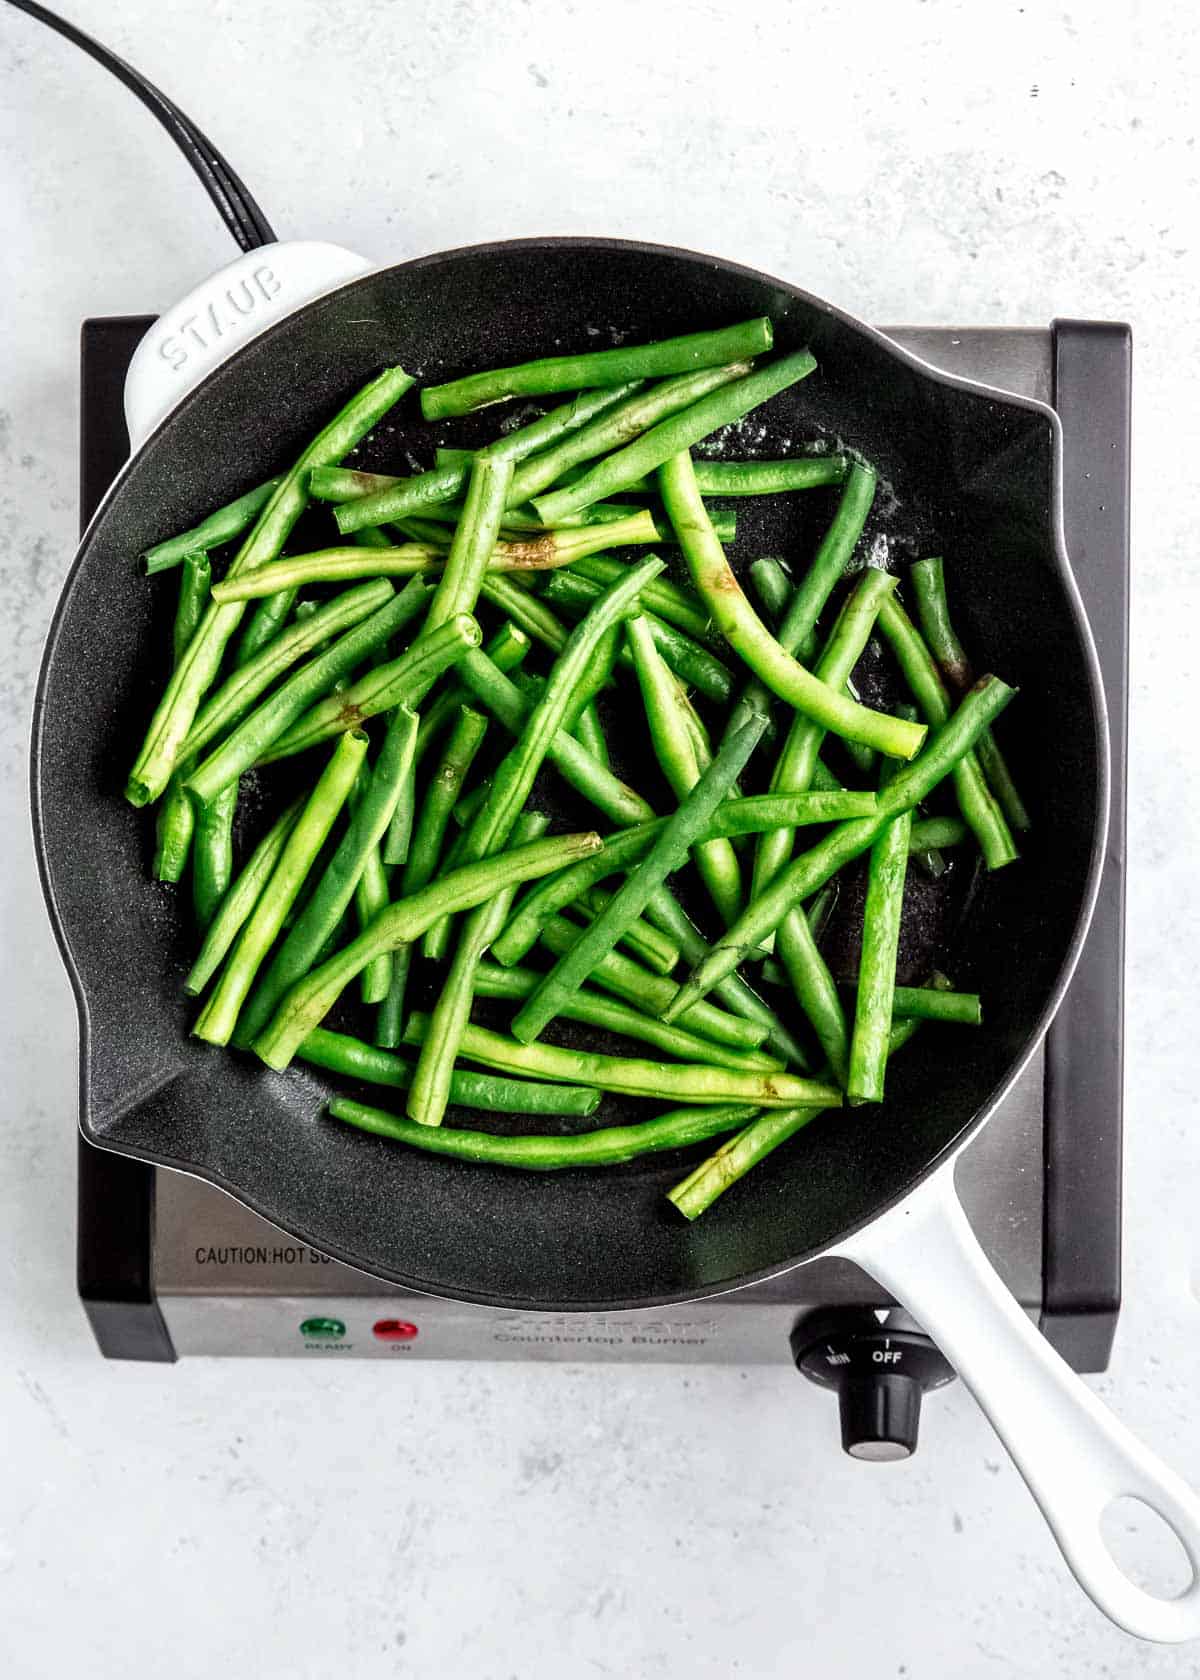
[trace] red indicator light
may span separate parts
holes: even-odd
[[[407,1321],[396,1319],[381,1319],[374,1324],[373,1333],[376,1338],[390,1342],[405,1342],[413,1340],[419,1334],[417,1325]]]

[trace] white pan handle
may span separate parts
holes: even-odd
[[[1174,1643],[1200,1636],[1200,1499],[1182,1479],[1161,1463],[1118,1421],[1042,1337],[991,1267],[966,1219],[954,1190],[952,1163],[935,1173],[918,1191],[836,1249],[864,1268],[916,1318],[954,1367],[983,1409],[1038,1503],[1076,1579],[1101,1610],[1126,1631],[1144,1639]],[[1120,1496],[1134,1496],[1163,1518],[1181,1542],[1191,1566],[1192,1581],[1177,1598],[1161,1600],[1134,1584],[1119,1568],[1102,1538],[1099,1519],[1108,1505]]]
[[[140,343],[129,366],[125,387],[125,413],[132,451],[137,449],[190,389],[251,338],[307,302],[355,278],[373,266],[368,260],[336,245],[321,242],[297,241],[269,244],[245,254],[208,278],[159,318]]]

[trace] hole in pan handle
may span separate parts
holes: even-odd
[[[248,252],[210,276],[158,319],[136,350],[128,370],[123,398],[132,451],[137,449],[190,389],[254,336],[303,305],[359,276],[375,265],[338,245],[313,241],[288,241],[264,245]]]
[[[1137,1440],[1044,1340],[989,1264],[957,1200],[951,1161],[897,1206],[837,1246],[836,1252],[862,1266],[922,1324],[979,1402],[1040,1507],[1074,1576],[1100,1609],[1127,1632],[1144,1639],[1173,1644],[1200,1636],[1200,1497]],[[1101,1517],[1109,1503],[1123,1495],[1140,1499],[1164,1520],[1182,1546],[1191,1569],[1191,1581],[1179,1596],[1165,1600],[1142,1590],[1121,1571],[1102,1538]]]

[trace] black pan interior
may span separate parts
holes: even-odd
[[[612,242],[543,240],[454,252],[372,274],[278,325],[210,377],[153,436],[93,523],[70,578],[48,643],[35,720],[33,808],[46,890],[81,1001],[83,1128],[99,1144],[200,1173],[323,1250],[417,1289],[511,1306],[552,1309],[647,1304],[730,1288],[808,1257],[904,1193],[986,1109],[1047,1019],[1080,929],[1102,817],[1103,727],[1085,632],[1056,540],[1054,431],[1044,412],[937,379],[838,313],[767,276],[684,253]],[[120,797],[129,762],[164,678],[173,585],[138,577],[137,553],[287,464],[318,423],[385,363],[399,362],[426,380],[565,348],[645,339],[770,313],[781,349],[811,345],[820,370],[721,441],[726,457],[780,452],[819,440],[858,450],[878,467],[882,487],[866,543],[896,562],[939,551],[953,564],[956,618],[979,663],[1022,689],[999,729],[1036,821],[1020,864],[980,880],[960,864],[939,891],[921,888],[906,930],[905,965],[914,976],[935,956],[986,999],[987,1030],[927,1029],[894,1067],[887,1104],[818,1120],[688,1227],[661,1195],[681,1172],[678,1157],[611,1171],[530,1176],[462,1165],[394,1148],[321,1118],[326,1081],[298,1069],[282,1075],[192,1042],[180,982],[193,941],[186,902],[148,879],[152,823]],[[752,516],[742,503],[736,564],[773,552],[802,563],[833,503],[816,491]],[[366,442],[358,459],[379,467],[427,461],[431,436],[411,399]],[[853,944],[853,889],[829,932],[835,960],[846,963]],[[563,826],[592,821],[546,777],[540,791]],[[615,729],[643,786],[651,775],[633,729]],[[885,661],[863,662],[867,693],[892,693]],[[472,421],[445,425],[435,441],[472,441]],[[652,1112],[609,1100],[604,1117]]]

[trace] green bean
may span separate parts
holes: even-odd
[[[691,701],[685,684],[678,680],[663,661],[659,660],[678,705],[681,722],[700,770],[705,769],[713,757],[711,742],[707,729]],[[740,797],[740,789],[736,783],[731,795]]]
[[[173,658],[176,666],[182,658],[198,627],[206,605],[211,583],[211,568],[208,554],[203,552],[185,554],[181,574],[179,598],[173,626]]]
[[[874,816],[879,808],[878,796],[867,790],[819,791],[745,796],[724,802],[713,817],[712,834],[740,835],[764,832],[775,826],[802,827]]]
[[[935,727],[951,714],[951,702],[932,656],[923,639],[899,603],[891,599],[881,611],[878,623],[922,712]],[[988,788],[977,756],[972,750],[957,766],[954,773],[955,794],[963,817],[975,835],[988,868],[994,870],[1016,859],[1018,852],[1003,813]]]
[[[378,843],[368,850],[354,894],[357,924],[361,932],[390,901],[388,882]],[[366,1005],[380,1004],[389,992],[392,975],[392,953],[383,953],[364,969],[360,978],[361,999]]]
[[[690,456],[684,453],[672,457],[659,471],[665,502],[677,529],[692,578],[726,639],[765,685],[780,698],[840,736],[862,741],[894,757],[909,760],[918,750],[926,733],[925,727],[865,707],[830,688],[784,650],[755,613],[732,572],[697,491]]]
[[[600,764],[610,769],[608,746],[595,704],[595,695],[610,685],[620,633],[620,624],[614,624],[597,642],[587,666],[563,719],[563,725]]]
[[[627,1095],[705,1103],[737,1101],[775,1107],[806,1103],[837,1107],[842,1095],[833,1086],[783,1072],[743,1071],[693,1064],[628,1059],[540,1044],[522,1044],[473,1024],[464,1029],[461,1052],[468,1059],[482,1065],[541,1077],[569,1079]],[[420,1043],[428,1030],[428,1018],[414,1013],[405,1032],[406,1042]]]
[[[630,867],[644,856],[665,827],[667,819],[656,819],[608,837],[594,855],[542,882],[525,897],[492,948],[493,958],[506,965],[516,964],[534,945],[547,921],[559,911],[577,902],[600,880]]]
[[[471,697],[470,691],[458,680],[443,689],[423,714],[418,736],[414,764],[419,765],[444,726]],[[508,673],[518,668],[530,651],[531,642],[522,630],[510,623],[503,624],[482,652],[500,673]]]
[[[594,702],[588,702],[581,710],[573,731],[582,746],[599,762],[609,767],[610,763],[607,743]]]
[[[470,793],[463,796],[456,804],[452,813],[453,818],[460,828],[468,828],[487,798],[489,790],[486,781],[477,785]]]
[[[423,584],[415,598],[406,590],[339,637],[329,647],[302,666],[254,708],[208,756],[187,771],[183,784],[197,801],[205,803],[259,759],[307,715],[306,708],[398,630],[420,609],[425,593]],[[349,715],[341,724],[341,730],[359,723],[359,715]],[[333,696],[335,706],[339,706],[343,696]]]
[[[450,1101],[486,1112],[589,1117],[601,1102],[601,1093],[593,1088],[513,1080],[467,1070],[455,1070],[450,1079]],[[410,1089],[414,1068],[398,1056],[348,1036],[317,1027],[301,1045],[296,1054],[303,1062],[354,1079],[401,1090]]]
[[[865,648],[884,602],[894,592],[897,580],[885,572],[870,567],[863,572],[839,614],[814,670],[815,677],[839,693],[845,686]],[[772,776],[771,793],[807,792],[825,733],[819,722],[799,714],[794,717]],[[751,895],[759,896],[787,862],[793,851],[793,832],[785,827],[764,834],[758,842]]]
[[[687,728],[675,679],[659,655],[649,626],[642,617],[633,617],[625,627],[633,654],[653,751],[666,780],[681,803],[695,787],[708,763],[702,761]],[[744,903],[739,862],[728,838],[708,840],[698,839],[692,850],[693,862],[720,916],[727,926],[736,919]]]
[[[225,581],[274,561],[307,503],[307,480],[311,467],[339,462],[414,382],[401,368],[389,368],[356,394],[304,450],[292,468],[281,479],[228,567]],[[239,603],[210,604],[184,658],[169,681],[126,784],[126,798],[137,807],[159,798],[180,759],[181,749],[203,696],[218,674],[225,647],[241,621],[245,608]]]
[[[777,931],[778,950],[788,984],[808,1021],[839,1084],[845,1086],[849,1065],[849,1036],[846,1019],[836,985],[806,917],[800,910],[793,908],[782,918]]]
[[[385,1111],[342,1098],[334,1098],[329,1105],[329,1115],[370,1133],[433,1153],[473,1162],[536,1171],[603,1166],[627,1162],[646,1154],[681,1149],[731,1129],[755,1111],[752,1105],[720,1105],[672,1110],[652,1120],[565,1136],[534,1134],[504,1136],[456,1128],[429,1129]]]
[[[673,543],[672,533],[656,511],[630,506],[629,502],[593,502],[592,507],[585,507],[575,514],[566,514],[550,527],[527,507],[506,507],[501,524],[501,535],[519,539],[531,533],[538,535],[550,531],[577,531],[593,524],[613,524],[633,516],[637,512],[649,512],[662,542]],[[466,502],[437,502],[434,507],[426,507],[419,518],[408,514],[396,523],[417,542],[428,541],[442,548],[449,548],[450,536],[442,527],[457,524],[466,510]],[[717,510],[728,528],[730,542],[738,529],[738,520],[732,509]],[[403,484],[404,479],[392,479],[393,484]],[[365,526],[370,531],[381,526]]]
[[[335,520],[342,534],[348,535],[360,527],[385,522],[397,522],[453,500],[466,484],[470,474],[472,460],[450,466],[440,466],[411,476],[395,478],[386,474],[390,481],[379,484],[345,500],[338,496],[339,505],[335,511]],[[363,475],[362,478],[382,479],[385,475]]]
[[[389,868],[405,864],[408,858],[416,814],[416,788],[415,781],[416,747],[419,737],[419,728],[412,756],[401,779],[396,802],[381,849],[383,864]],[[408,709],[402,707],[396,710],[395,716]]]
[[[446,529],[439,520],[411,517],[396,520],[394,528],[408,538],[410,542],[419,545],[428,550],[431,561],[443,565],[453,539],[453,531]],[[328,551],[332,553],[346,552],[342,549]]]
[[[270,499],[282,480],[276,476],[210,515],[197,526],[151,547],[142,556],[144,572],[149,575],[177,566],[191,553],[207,552],[235,539],[250,523]]]
[[[230,886],[211,920],[201,949],[184,982],[184,992],[191,997],[199,995],[222,962],[261,895],[303,807],[303,800],[296,800],[280,815],[256,847],[243,869]]]
[[[493,560],[493,551],[514,473],[513,462],[481,450],[471,465],[463,515],[456,527],[448,558],[426,621],[426,630],[432,630],[458,613],[474,611],[483,575]]]
[[[823,1108],[799,1107],[793,1109],[762,1113],[732,1139],[704,1161],[668,1192],[668,1198],[687,1219],[694,1220],[766,1156],[823,1112]],[[892,1028],[888,1054],[895,1054],[913,1035],[920,1023],[905,1020]]]
[[[633,955],[658,974],[669,975],[681,959],[679,947],[665,934],[645,920],[639,918],[627,929],[622,941]],[[613,894],[601,887],[593,887],[583,892],[572,906],[589,921],[606,908]]]
[[[516,888],[515,883],[468,913],[447,976],[430,1018],[430,1028],[423,1041],[406,1106],[410,1119],[425,1126],[440,1126],[450,1097],[451,1079],[464,1029],[469,1022],[482,957],[506,920]],[[511,831],[518,847],[543,836],[550,820],[538,812],[519,815]]]
[[[377,526],[364,526],[354,533],[354,538],[356,545],[370,549],[381,550],[385,549],[392,550],[394,546],[390,538],[382,528]]]
[[[241,931],[210,1000],[193,1028],[193,1034],[209,1043],[228,1044],[255,976],[275,939],[345,801],[365,756],[369,738],[361,731],[348,731],[339,742],[287,839],[270,878]]]
[[[530,510],[508,504],[501,523],[501,533],[520,535],[552,529],[576,529],[593,523],[611,523],[628,518],[633,511],[628,502],[596,503],[548,527]],[[402,478],[379,474],[357,473],[343,469],[326,469],[320,479],[321,488],[328,493],[326,498],[339,503],[354,500],[366,494],[411,482]],[[432,525],[455,525],[465,512],[465,501],[437,502],[422,510],[419,522],[410,516],[403,517],[404,526],[416,525],[421,532],[431,529]],[[381,527],[363,527],[367,530],[377,530]]]
[[[733,1069],[737,1071],[769,1072],[782,1070],[783,1062],[757,1051],[730,1049],[685,1029],[669,1026],[635,1008],[603,996],[584,987],[574,994],[563,1007],[561,1017],[645,1042],[680,1060]],[[475,973],[475,993],[484,998],[523,999],[531,995],[541,977],[537,970],[504,967],[480,962]],[[438,1022],[435,1014],[427,1044],[436,1034]]]
[[[780,643],[803,662],[810,662],[817,652],[817,621],[836,585],[843,576],[861,537],[874,502],[876,479],[875,471],[865,463],[855,462],[851,465],[837,508],[808,571],[795,590],[779,632]]]
[[[957,818],[936,818],[914,819],[910,843],[915,853],[933,848],[949,848],[964,842],[968,832],[967,825]]]
[[[248,664],[278,635],[292,610],[299,592],[298,586],[261,600],[251,615],[236,646],[233,663],[235,668]],[[296,614],[301,623],[306,615]],[[315,609],[316,603],[303,603]]]
[[[411,943],[442,916],[475,907],[513,884],[555,871],[598,847],[600,839],[593,831],[537,841],[445,874],[408,898],[390,905],[369,928],[288,991],[266,1030],[255,1041],[254,1050],[269,1065],[278,1069],[287,1066],[300,1044],[332,1008],[343,989],[375,955]]]
[[[823,761],[819,759],[813,773],[812,786],[815,791],[846,792],[843,784],[828,768]]]
[[[628,445],[609,455],[573,484],[534,498],[534,506],[540,517],[549,521],[625,490],[631,481],[651,472],[722,427],[740,420],[745,414],[812,373],[817,363],[807,351],[790,354],[699,400],[689,408],[656,425]]]
[[[355,627],[387,604],[395,593],[386,579],[380,579],[346,591],[307,614],[259,650],[244,664],[237,666],[196,717],[184,745],[184,757],[193,758],[214,739],[233,727],[284,671],[331,638]]]
[[[843,739],[841,745],[847,757],[861,774],[869,775],[877,769],[879,755],[875,749],[865,746],[861,743]],[[847,690],[854,699],[859,698],[852,684],[847,684]]]
[[[489,797],[467,831],[464,859],[476,860],[502,847],[531,790],[536,775],[559,731],[575,692],[596,647],[612,624],[618,621],[626,604],[635,598],[643,585],[662,570],[662,562],[651,557],[635,568],[619,583],[612,586],[572,633],[551,672],[540,700],[532,707],[515,744],[496,769],[490,783]]]
[[[735,462],[697,462],[697,477],[702,495],[753,496],[808,489],[844,483],[851,466],[849,459],[842,453],[814,456],[803,456],[774,460],[760,459]]]
[[[401,963],[401,951],[392,952],[392,971],[389,982],[388,992],[377,1008],[373,1036],[375,1045],[383,1049],[392,1050],[402,1043],[405,1018],[404,1014],[409,974],[409,965]]]
[[[581,429],[561,439],[550,449],[525,460],[514,478],[509,500],[514,507],[529,502],[534,496],[558,482],[568,469],[624,446],[656,424],[694,404],[708,394],[734,382],[750,371],[749,362],[739,360],[730,365],[705,367],[642,390]]]
[[[439,589],[465,563],[427,540],[380,548],[338,547],[283,559],[213,586],[212,600],[222,603],[260,598],[284,588],[321,583],[342,583],[369,577],[408,577],[440,573]],[[538,571],[575,563],[596,552],[614,546],[643,545],[661,540],[652,515],[644,510],[631,513],[621,522],[568,530],[549,530],[517,540],[496,540],[489,525],[472,545],[469,559],[472,569],[482,554],[484,571],[497,573]]]
[[[916,562],[910,571],[922,632],[946,684],[952,693],[962,694],[974,681],[971,665],[951,623],[945,587],[944,564],[941,558],[929,558]],[[1006,761],[990,729],[981,736],[976,751],[986,779],[1010,826],[1020,832],[1028,831],[1031,825],[1029,814],[1014,783]]]
[[[154,874],[159,881],[178,882],[182,877],[192,842],[195,825],[195,807],[177,778],[172,778],[157,817]],[[209,556],[202,552],[184,554],[178,602],[173,627],[173,665],[177,666],[196,630],[205,607],[211,579]]]
[[[735,972],[724,977],[712,990],[729,1012],[765,1030],[764,1046],[793,1066],[806,1070],[810,1064],[808,1054],[767,1003]],[[677,941],[683,958],[694,967],[708,956],[709,946],[668,889],[663,889],[652,898],[646,908],[646,918]]]
[[[539,598],[530,594],[507,577],[490,572],[484,579],[480,592],[485,599],[505,612],[511,622],[517,625],[528,637],[541,643],[555,653],[561,652],[567,641],[569,632]],[[597,596],[602,592],[597,588]]]
[[[651,849],[633,869],[609,906],[584,932],[571,951],[565,954],[514,1018],[511,1030],[520,1041],[529,1043],[554,1019],[559,1007],[612,949],[626,926],[640,915],[656,888],[661,887],[669,874],[683,865],[693,844],[704,835],[715,811],[742,770],[762,730],[762,722],[754,721],[724,746],[673,815]]]
[[[669,818],[652,818],[606,838],[599,852],[528,894],[493,949],[493,957],[504,962],[518,962],[535,943],[544,919],[575,902],[599,881],[640,861],[664,832]],[[872,816],[877,806],[875,794],[854,792],[837,794],[765,795],[725,801],[716,809],[707,833],[731,835],[759,832],[777,826],[782,819],[794,826]],[[646,913],[654,920],[658,899],[652,899]],[[677,938],[673,926],[664,930]]]
[[[386,712],[402,702],[417,707],[441,674],[460,661],[465,650],[478,647],[482,635],[474,619],[464,613],[421,635],[403,655],[366,673],[341,694],[332,694],[309,709],[258,756],[257,763],[268,763],[304,750],[338,732]]]
[[[682,682],[694,688],[707,699],[722,705],[728,704],[733,690],[734,680],[729,668],[702,646],[675,627],[661,620],[652,613],[646,611],[645,616],[655,645],[664,661]]]
[[[704,497],[757,495],[843,483],[852,464],[844,454],[790,457],[780,460],[759,459],[734,462],[699,460],[695,462],[698,487]],[[623,494],[651,494],[656,487],[652,474],[626,484]],[[576,481],[587,469],[579,466],[563,474],[561,480],[564,484]],[[460,453],[452,450],[437,450],[439,462]]]
[[[514,531],[527,532],[555,531],[564,532],[600,525],[611,527],[637,514],[648,513],[654,524],[658,541],[674,544],[674,535],[660,508],[639,508],[626,501],[597,502],[574,513],[565,515],[549,527],[531,510],[508,508],[505,517],[505,525]],[[728,534],[726,540],[735,541],[737,530],[736,513],[732,510],[719,510]]]
[[[399,881],[399,897],[405,900],[433,879],[442,860],[446,830],[453,807],[486,734],[487,720],[482,714],[466,706],[462,706],[450,736],[426,789],[407,861]],[[411,947],[403,946],[392,957],[392,991],[389,1007],[395,1016],[402,1012],[412,957]]]
[[[761,354],[772,347],[771,321],[763,317],[719,330],[695,333],[658,342],[603,351],[551,357],[472,375],[437,386],[425,387],[420,399],[426,421],[461,415],[502,400],[598,386],[611,386],[635,378],[660,377],[728,363]]]
[[[1014,696],[1014,690],[993,676],[983,678],[964,698],[957,711],[934,733],[925,749],[896,775],[879,797],[876,816],[840,824],[813,848],[797,857],[719,940],[677,994],[663,1018],[670,1020],[706,994],[716,981],[736,967],[743,951],[756,947],[793,905],[811,896],[843,866],[869,848],[888,821],[925,799],[970,748],[982,727],[986,727]]]
[[[395,520],[452,499],[467,481],[476,452],[463,452],[465,457],[448,466],[441,463],[434,470],[408,478],[338,510],[335,515],[339,528],[345,535],[363,525]],[[490,445],[490,453],[515,463],[554,442],[561,435],[587,423],[593,417],[620,402],[637,387],[636,381],[608,389],[583,392],[530,424],[507,433]]]
[[[807,573],[796,589],[775,635],[781,647],[807,665],[817,653],[816,625],[819,617],[851,559],[874,501],[877,476],[866,464],[854,463],[850,468],[838,506]],[[747,684],[725,723],[726,737],[740,726],[749,715],[771,709],[772,701],[767,687],[755,676]],[[701,463],[695,463],[698,475]]]
[[[619,507],[612,516],[585,523],[550,526],[536,525],[529,532],[514,536],[501,545],[496,568],[520,573],[541,571],[584,560],[606,549],[659,543],[674,544],[676,539],[670,523],[647,508]],[[727,513],[721,515],[721,525],[731,541],[736,534],[736,521]]]
[[[564,726],[572,733],[577,733],[577,726],[583,712],[592,705],[598,695],[607,688],[611,687],[618,649],[622,643],[621,623],[628,609],[623,609],[621,614],[596,641],[570,703],[564,715]],[[607,744],[602,739],[600,756],[603,763],[608,763]]]
[[[770,617],[778,623],[782,621],[793,593],[793,585],[781,562],[773,557],[763,557],[753,562],[749,569],[749,575],[762,605]]]
[[[970,662],[949,618],[949,607],[945,589],[944,564],[941,558],[928,558],[914,564],[910,569],[910,576],[917,599],[922,632],[944,681],[951,692],[960,693],[970,686],[973,679]]]
[[[172,778],[156,816],[156,841],[153,871],[156,880],[175,883],[181,880],[187,861],[195,827],[195,806],[177,778]]]
[[[593,757],[566,731],[560,730],[550,743],[548,755],[567,782],[617,826],[624,826],[654,817],[653,807]],[[514,735],[520,734],[533,705],[484,654],[469,653],[459,662],[458,673],[475,697]]]
[[[446,552],[421,541],[376,548],[357,545],[325,549],[285,558],[215,586],[213,599],[220,603],[243,602],[269,596],[285,588],[298,588],[315,584],[344,584],[367,578],[416,577],[431,574],[436,582],[445,565]]]
[[[678,629],[645,608],[643,602],[643,615],[649,624],[658,650],[675,674],[707,698],[721,704],[727,704],[732,693],[733,679],[729,669],[706,648]],[[601,594],[603,586],[567,568],[549,573],[539,603],[561,604],[570,610],[583,611]],[[618,655],[620,663],[633,667],[633,658],[629,648],[622,647]]]
[[[635,1006],[642,1013],[658,1016],[672,995],[674,982],[651,972],[614,948],[596,964],[589,978],[600,988]],[[766,1040],[767,1024],[702,1003],[695,1011],[689,1011],[679,1018],[679,1024],[704,1039],[744,1051],[755,1050]],[[560,959],[570,954],[582,939],[583,929],[558,916],[548,919],[539,931],[539,939],[548,951]]]
[[[895,1019],[925,1019],[979,1026],[982,1022],[981,1002],[978,994],[932,989],[932,985],[925,987],[895,987],[892,1009]],[[945,976],[936,976],[935,981],[945,981]]]
[[[229,886],[232,875],[233,846],[232,833],[239,783],[235,780],[222,789],[210,803],[200,806],[196,811],[192,850],[193,906],[197,924],[202,932],[206,930]]]
[[[483,714],[464,705],[426,790],[417,823],[409,856],[400,883],[400,896],[406,898],[429,882],[436,873],[443,849],[445,832],[452,809],[486,734],[487,720]]]
[[[283,995],[315,965],[323,960],[322,954],[338,932],[371,853],[386,830],[412,759],[417,721],[414,712],[399,706],[390,718],[382,747],[346,830],[303,907],[241,1011],[234,1043],[245,1049],[270,1018]]]
[[[684,589],[664,577],[660,577],[644,591],[643,604],[645,608],[700,641],[713,641],[711,617],[706,607],[692,591]],[[604,554],[593,554],[571,561],[572,572],[603,587],[617,581],[628,569],[626,563]]]
[[[421,940],[421,953],[429,962],[442,963],[448,959],[452,942],[453,917],[448,913],[432,924],[424,933]],[[452,842],[446,854],[445,866],[447,870],[453,870],[462,866],[465,860],[465,833],[460,833]]]
[[[551,525],[547,525],[531,510],[508,508],[502,529],[515,535],[548,532],[568,533],[594,526],[607,526],[610,543],[613,537],[612,527],[640,514],[648,514],[653,523],[657,541],[674,545],[675,538],[669,522],[659,508],[639,508],[626,501],[596,502],[584,509],[562,516]],[[714,524],[723,540],[732,542],[736,539],[738,528],[737,513],[732,509],[714,509],[713,514]]]

